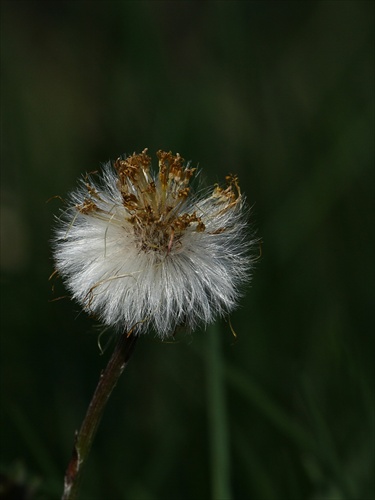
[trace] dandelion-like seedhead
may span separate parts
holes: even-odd
[[[227,176],[225,188],[216,185],[209,191],[193,193],[190,184],[197,171],[186,164],[180,155],[162,151],[157,152],[159,167],[157,172],[151,171],[151,160],[146,149],[141,153],[105,165],[97,181],[93,175],[85,175],[77,190],[72,193],[60,217],[54,240],[54,254],[56,268],[74,297],[86,311],[92,313],[104,323],[121,331],[135,329],[137,335],[153,328],[158,336],[165,338],[173,334],[177,326],[185,325],[193,330],[199,323],[208,324],[218,315],[222,315],[234,309],[239,299],[241,286],[249,279],[252,263],[249,251],[255,240],[249,239],[247,222],[248,210],[236,176]]]

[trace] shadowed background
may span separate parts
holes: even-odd
[[[219,366],[223,377],[217,379],[225,397],[224,442],[230,498],[262,500],[365,500],[373,498],[372,474],[374,443],[373,422],[374,190],[374,38],[372,1],[334,1],[304,2],[141,2],[1,2],[2,93],[1,97],[1,486],[10,498],[55,499],[61,494],[63,474],[71,452],[74,430],[79,426],[110,349],[101,357],[97,343],[100,330],[70,299],[51,301],[66,294],[60,281],[47,281],[53,270],[49,240],[54,217],[62,204],[56,195],[65,196],[83,172],[96,170],[104,161],[147,148],[152,155],[160,148],[176,152],[201,167],[207,183],[221,182],[229,171],[237,173],[252,209],[252,221],[264,243],[251,286],[231,319],[237,342],[227,322],[218,322],[220,345],[212,365],[208,332],[180,333],[172,343],[162,343],[151,336],[142,338],[106,409],[84,476],[81,499],[189,500],[213,498],[215,471],[211,430],[216,409],[210,390],[210,368]]]

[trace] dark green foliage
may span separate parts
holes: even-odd
[[[1,8],[2,85],[1,90],[2,139],[1,146],[1,450],[0,486],[35,499],[58,499],[74,438],[109,352],[100,357],[97,341],[100,329],[68,299],[50,302],[66,293],[59,279],[47,280],[53,269],[49,242],[54,217],[62,203],[56,196],[65,196],[83,172],[96,170],[102,162],[148,147],[153,156],[158,148],[175,151],[201,167],[208,184],[223,180],[228,171],[238,174],[263,243],[253,282],[231,322],[238,338],[235,343],[228,322],[220,325],[221,346],[216,363],[224,377],[227,413],[223,420],[229,444],[230,486],[233,500],[369,500],[373,498],[374,232],[374,3],[363,1],[243,2],[80,2],[2,1]],[[215,398],[207,398],[210,341],[204,331],[188,337],[181,332],[174,343],[162,344],[151,336],[142,338],[107,408],[83,479],[81,500],[206,500],[212,492],[211,420]]]

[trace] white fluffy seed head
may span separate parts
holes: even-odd
[[[234,309],[239,299],[241,286],[249,280],[252,262],[249,250],[255,240],[249,239],[247,219],[248,210],[236,176],[227,176],[227,187],[216,186],[210,191],[193,195],[189,182],[196,172],[178,155],[158,150],[158,173],[151,172],[151,160],[146,149],[141,153],[105,165],[102,173],[96,182],[90,174],[83,178],[77,190],[72,193],[60,217],[54,240],[54,255],[56,268],[74,297],[86,311],[95,315],[100,321],[121,331],[133,330],[138,334],[153,328],[159,337],[165,338],[173,334],[177,326],[184,325],[193,330],[199,323],[208,324],[218,315],[222,315]]]

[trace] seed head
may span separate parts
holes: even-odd
[[[141,153],[106,164],[97,182],[91,174],[85,176],[77,190],[72,193],[60,218],[54,241],[54,255],[56,268],[74,297],[85,310],[95,315],[104,323],[122,331],[134,329],[139,334],[151,328],[162,338],[172,335],[178,325],[185,325],[193,330],[199,323],[208,324],[218,316],[234,310],[239,298],[241,285],[248,281],[252,263],[249,250],[254,241],[248,238],[247,211],[244,197],[240,191],[237,176],[226,176],[226,187],[215,186],[211,190],[194,194],[190,185],[197,169],[190,168],[179,154],[174,155],[170,152],[157,151],[158,173],[151,171],[151,160],[146,149]]]

